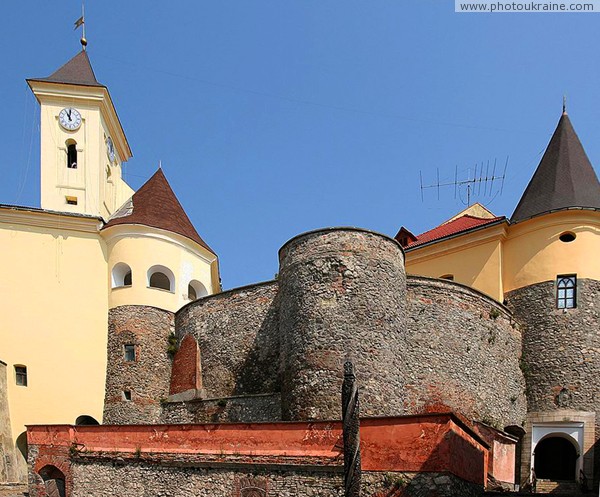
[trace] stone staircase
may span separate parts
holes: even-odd
[[[568,481],[560,480],[556,481],[541,479],[537,479],[536,493],[540,494],[565,495],[581,495],[581,491],[578,482],[572,480]]]
[[[484,492],[484,497],[526,497],[524,496],[532,497],[536,495],[559,495],[563,497],[581,497],[585,495],[595,495],[592,493],[582,493],[578,482],[570,480],[568,481],[555,481],[542,479],[538,479],[537,481],[535,494],[524,492],[496,492],[494,491]]]

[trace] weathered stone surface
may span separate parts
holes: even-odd
[[[172,325],[170,314],[154,309],[130,306],[111,310],[106,412],[106,423],[133,423],[159,421],[168,423],[324,419],[339,419],[341,407],[339,396],[343,361],[349,356],[355,363],[363,416],[392,415],[452,410],[500,428],[522,424],[525,418],[524,378],[519,367],[522,335],[507,308],[477,291],[449,281],[409,276],[407,293],[402,251],[396,242],[382,235],[355,229],[331,229],[309,233],[292,239],[281,249],[279,280],[241,288],[201,299],[184,307],[175,317],[176,335],[180,347],[171,372],[169,358],[164,352]],[[122,346],[129,341],[138,347],[139,361],[124,363]],[[122,391],[130,387],[133,396],[131,404],[122,400]],[[181,395],[167,399],[169,381],[172,391],[187,388]],[[202,379],[198,376],[197,353],[201,361]],[[202,382],[203,389],[193,388]]]
[[[184,307],[176,316],[177,335],[180,340],[186,333],[193,334],[199,344],[203,378],[203,385],[209,398],[229,397],[238,395],[272,393],[279,391],[279,339],[277,327],[277,282],[268,282],[226,292],[198,300]]]
[[[279,393],[262,395],[253,395],[214,399],[210,399],[181,402],[167,402],[162,405],[161,423],[206,423],[229,422],[272,422],[281,420],[281,399]]]
[[[572,309],[557,309],[555,281],[549,281],[521,288],[507,294],[506,301],[517,319],[524,324],[522,369],[526,376],[529,412],[550,412],[565,409],[579,411],[598,412],[600,408],[600,307],[600,281],[580,278],[577,283],[577,307]],[[594,457],[594,479],[596,483],[600,478],[600,457]],[[600,434],[600,418],[596,416],[595,434]],[[530,458],[524,461],[523,475],[528,471]],[[593,457],[593,449],[585,456]]]
[[[408,324],[401,338],[402,360],[401,367],[405,400],[405,413],[456,411],[472,419],[483,421],[500,429],[510,425],[522,425],[526,415],[525,384],[519,365],[521,350],[521,334],[508,309],[477,291],[459,284],[444,280],[410,276],[408,280]]]
[[[201,467],[187,467],[183,465],[159,466],[142,462],[122,465],[99,461],[73,464],[73,475],[74,485],[72,497],[113,497],[117,488],[119,497],[139,497],[151,495],[158,497],[185,497],[192,495],[200,497],[343,497],[343,474],[335,468],[307,468],[292,470],[274,467],[257,467],[232,469],[225,466]],[[429,473],[374,473],[365,472],[361,494],[365,497],[403,496],[408,497],[473,497],[481,495],[481,487],[464,482],[451,474]]]
[[[161,400],[168,397],[171,372],[171,359],[167,349],[170,335],[174,332],[174,316],[171,312],[145,306],[122,306],[109,310],[108,352],[107,375],[104,414],[104,424],[145,424],[158,422],[161,411]],[[125,361],[124,344],[133,344],[136,348],[136,361]],[[124,391],[131,392],[131,401],[125,400]]]
[[[341,414],[339,395],[344,361],[348,356],[354,361],[361,390],[361,408],[364,416],[391,415],[402,413],[402,392],[400,376],[401,335],[405,320],[406,293],[403,251],[397,242],[385,236],[367,231],[349,228],[321,230],[301,235],[289,241],[280,251],[280,316],[282,387],[282,411],[284,419],[339,419]]]
[[[585,411],[597,411],[600,407],[600,381],[589,381],[600,377],[600,281],[586,279],[578,279],[577,307],[573,309],[556,309],[556,282],[550,281],[522,288],[507,294],[507,305],[524,325],[523,352],[523,368],[526,374],[529,411],[548,411],[567,408]]]

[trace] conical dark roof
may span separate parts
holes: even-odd
[[[556,210],[571,208],[587,208],[600,209],[600,183],[567,114],[563,112],[556,129],[538,166],[518,204],[511,218],[512,222],[521,221],[537,215]]]
[[[97,81],[88,56],[86,51],[82,50],[65,64],[48,77],[44,78],[37,78],[34,80],[43,81],[90,86],[105,86]]]
[[[103,229],[118,225],[129,224],[138,224],[161,229],[182,235],[194,241],[214,254],[211,248],[204,242],[195,229],[171,188],[162,170],[158,169],[154,175],[140,188],[124,206],[111,217]]]

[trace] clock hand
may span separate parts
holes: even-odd
[[[72,120],[71,115],[71,109],[67,109],[67,113],[69,121],[71,121]]]

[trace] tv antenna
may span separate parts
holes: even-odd
[[[462,194],[463,188],[466,194],[466,205],[470,207],[473,197],[486,197],[491,198],[490,202],[498,195],[502,195],[504,183],[509,157],[507,156],[501,177],[496,174],[497,162],[495,158],[492,165],[489,159],[484,165],[484,162],[476,163],[471,176],[471,169],[467,169],[467,179],[458,180],[458,166],[455,166],[455,174],[454,181],[444,182],[440,182],[439,168],[437,168],[437,180],[435,183],[424,185],[421,171],[419,171],[421,196],[422,201],[424,201],[424,190],[433,188],[437,189],[437,198],[440,199],[440,188],[454,186],[454,199],[458,196],[463,203],[465,203]],[[494,192],[494,181],[499,186]],[[483,187],[483,195],[481,191]]]

